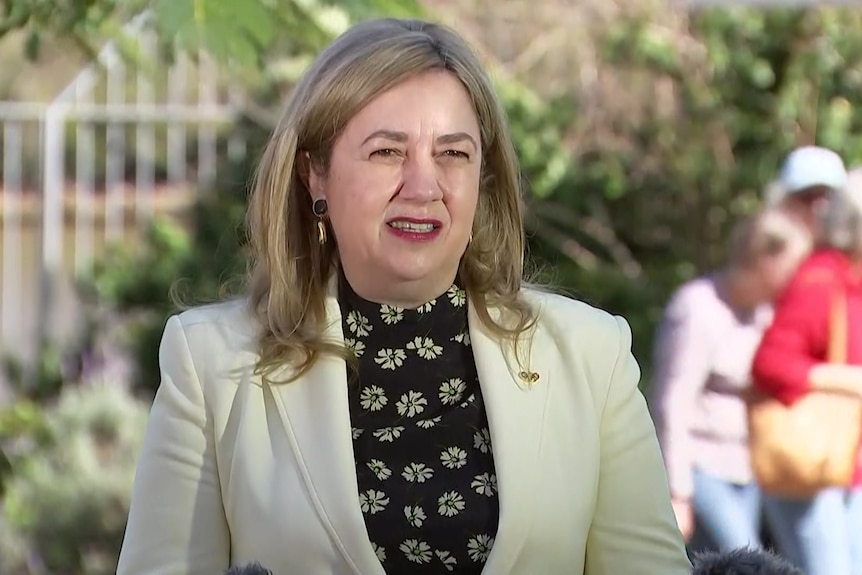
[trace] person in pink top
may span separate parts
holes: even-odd
[[[810,236],[797,220],[778,210],[769,209],[740,223],[732,235],[728,261],[725,268],[692,280],[679,287],[668,303],[655,340],[651,403],[668,475],[673,505],[681,531],[688,540],[696,520],[712,543],[720,550],[759,545],[760,494],[751,471],[747,441],[747,424],[744,394],[750,385],[751,361],[772,314],[769,304],[810,249]]]

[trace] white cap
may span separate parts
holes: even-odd
[[[835,189],[843,188],[847,181],[847,171],[841,157],[833,151],[825,148],[814,146],[806,146],[795,149],[788,155],[782,167],[779,180],[785,191],[789,194],[816,186],[823,186]]]

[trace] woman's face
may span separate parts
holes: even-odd
[[[355,291],[366,299],[403,307],[415,307],[445,291],[452,283],[469,240],[479,192],[482,158],[479,124],[471,100],[459,80],[448,72],[434,71],[409,79],[378,96],[349,121],[333,148],[328,173],[310,169],[309,185],[313,200],[325,199],[343,270]]]

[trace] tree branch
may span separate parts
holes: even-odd
[[[536,225],[538,226],[531,226],[530,233],[533,234],[541,240],[549,244],[574,263],[584,269],[592,271],[597,269],[600,263],[600,258],[595,254],[567,234],[561,232],[550,226]]]
[[[1,38],[14,31],[24,27],[28,22],[30,18],[30,12],[22,12],[18,14],[11,14],[0,21],[0,38]]]
[[[593,203],[592,210],[600,219],[581,216],[569,208],[557,202],[545,200],[534,202],[532,206],[537,216],[557,222],[571,228],[575,228],[584,233],[607,250],[613,261],[628,278],[639,278],[643,273],[642,267],[625,244],[620,239],[616,234],[610,222],[610,217],[602,205],[597,201]],[[537,230],[548,226],[536,225]]]

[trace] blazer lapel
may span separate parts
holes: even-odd
[[[528,359],[522,370],[506,343],[502,344],[485,327],[471,308],[469,318],[470,337],[488,417],[499,490],[500,518],[494,545],[482,573],[504,574],[510,572],[530,530],[532,500],[537,488],[537,463],[541,441],[545,409],[551,377],[550,366],[538,349],[544,347],[529,339],[523,343],[523,351],[519,354]],[[529,376],[531,370],[535,375]]]
[[[384,575],[384,571],[372,548],[360,508],[347,395],[346,364],[339,358],[327,356],[319,359],[304,377],[290,383],[271,386],[281,417],[302,470],[302,474],[321,521],[353,570],[358,575]],[[327,338],[343,342],[340,311],[335,293],[331,292],[327,300]]]

